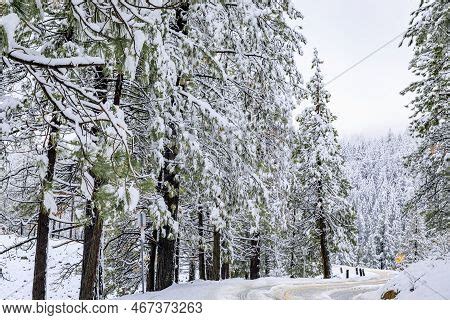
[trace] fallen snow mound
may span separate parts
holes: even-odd
[[[411,264],[411,265],[388,282],[377,291],[378,297],[381,297],[391,290],[391,297],[395,296],[395,299],[404,300],[446,300],[450,299],[450,255],[447,255],[445,258],[436,260],[426,260]]]

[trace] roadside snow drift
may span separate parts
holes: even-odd
[[[376,293],[378,299],[382,297],[387,292],[392,291],[391,295],[396,295],[394,299],[407,300],[439,300],[443,299],[446,300],[450,299],[450,256],[446,256],[445,258],[437,260],[426,260],[411,264],[410,266],[386,283],[386,285],[379,289]]]

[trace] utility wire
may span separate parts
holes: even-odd
[[[361,59],[340,73],[324,84],[327,85],[333,82],[354,68],[369,58],[389,45],[397,39],[402,36],[407,32],[405,31],[402,32],[379,47]]]
[[[410,276],[413,287],[414,287],[416,282],[419,282],[437,294],[445,300],[449,300],[449,298],[445,296],[441,293],[436,290],[427,284],[427,281],[423,279],[420,279],[426,274],[423,274],[419,277],[417,278],[410,273],[405,269],[406,270],[403,270],[406,274]]]

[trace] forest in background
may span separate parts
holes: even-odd
[[[4,233],[22,235],[21,241],[13,246],[0,248],[0,254],[8,254],[21,245],[35,252],[32,298],[46,299],[48,245],[50,237],[83,244],[83,254],[76,265],[67,266],[66,278],[80,273],[79,299],[99,299],[136,292],[141,284],[140,262],[146,262],[146,291],[161,290],[181,280],[205,279],[216,280],[238,277],[255,279],[265,275],[332,278],[331,264],[362,265],[381,269],[394,268],[429,257],[444,256],[448,251],[448,41],[446,29],[449,9],[445,1],[423,1],[415,13],[404,40],[414,46],[414,57],[409,66],[418,79],[404,90],[415,95],[409,106],[413,113],[409,135],[392,135],[375,139],[339,139],[333,124],[335,117],[327,106],[331,94],[326,90],[321,68],[325,67],[316,49],[311,66],[296,66],[295,58],[306,44],[300,29],[291,27],[289,21],[303,18],[288,0],[276,1],[93,1],[73,0],[49,1],[20,0],[0,5],[0,20],[2,61],[0,83],[0,222]],[[304,99],[309,102],[293,125],[292,111]],[[313,68],[313,76],[305,82],[301,75],[302,68]],[[398,255],[404,255],[404,262],[395,262]],[[139,221],[145,222],[142,238]],[[144,257],[139,248],[145,244]]]

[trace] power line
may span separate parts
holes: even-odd
[[[397,39],[402,36],[407,32],[405,31],[402,32],[379,47],[361,59],[334,77],[329,81],[324,84],[327,85],[331,83],[339,78],[369,58],[375,54],[389,45]]]
[[[437,294],[445,300],[446,300],[450,299],[448,298],[441,293],[436,290],[427,284],[427,281],[424,279],[420,279],[426,274],[423,274],[419,277],[417,278],[410,273],[405,269],[406,270],[402,270],[408,275],[409,275],[412,280],[415,280],[413,281],[412,282],[413,287],[417,281],[418,282],[419,282],[431,290],[435,293]]]

